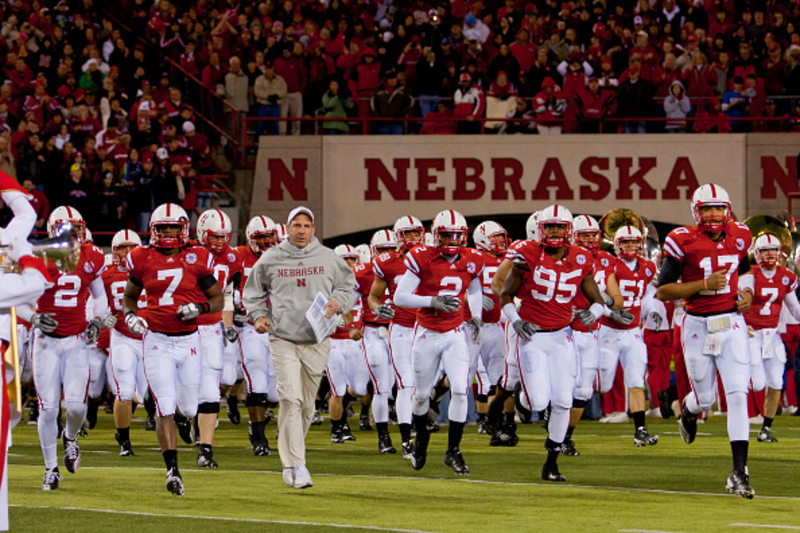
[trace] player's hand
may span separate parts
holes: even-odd
[[[659,331],[663,323],[663,319],[659,313],[657,312],[651,312],[650,314],[650,318],[656,325],[656,330]]]
[[[358,341],[362,340],[364,336],[362,331],[359,329],[355,327],[354,327],[350,329],[348,333],[351,340]]]
[[[228,344],[233,344],[237,342],[239,338],[239,333],[237,329],[233,326],[227,326],[224,331],[224,338]]]
[[[45,333],[53,333],[56,329],[58,325],[58,321],[53,318],[54,313],[34,313],[31,319],[32,326],[38,328]]]
[[[482,320],[478,318],[473,317],[466,323],[470,330],[470,336],[472,344],[480,344],[480,331],[483,324]]]
[[[105,329],[113,329],[116,325],[117,321],[117,317],[111,313],[102,320],[102,327]]]
[[[588,309],[575,309],[574,312],[575,317],[582,322],[585,326],[590,326],[599,319]]]
[[[133,311],[129,311],[125,316],[125,322],[131,332],[135,335],[144,335],[149,327],[145,319],[136,315]]]
[[[736,301],[737,312],[741,313],[746,313],[750,309],[753,298],[753,293],[749,290],[738,291],[737,303]]]
[[[513,327],[519,338],[526,340],[530,340],[533,336],[539,329],[533,324],[520,319],[513,323]]]
[[[448,295],[444,296],[437,296],[432,298],[431,306],[433,309],[447,313],[452,313],[457,311],[460,309],[461,303],[459,299],[453,296]]]
[[[324,306],[323,309],[326,318],[331,318],[335,314],[341,312],[341,307],[339,303],[331,298]]]
[[[95,343],[103,326],[103,322],[100,318],[95,318],[89,322],[86,331],[86,340],[87,344],[91,344]]]
[[[728,282],[726,272],[727,274],[727,270],[719,270],[710,275],[706,280],[706,285],[708,289],[714,291],[723,290],[726,286]]]
[[[204,306],[202,304],[194,302],[183,304],[178,308],[177,314],[183,321],[187,321],[195,319],[199,316],[205,312]]]
[[[748,336],[751,338],[755,337],[755,329],[751,326],[749,325],[747,326]]]
[[[393,319],[395,315],[395,311],[392,306],[388,303],[383,303],[375,309],[374,313],[377,318],[385,320],[389,320]]]
[[[247,322],[247,316],[243,309],[237,308],[234,312],[233,319],[233,325],[240,328],[245,326]]]
[[[482,307],[484,311],[491,311],[495,306],[494,300],[489,296],[483,293],[482,298]]]
[[[257,333],[261,334],[268,333],[269,329],[271,325],[270,320],[265,317],[259,317],[254,323],[255,329]]]
[[[601,295],[603,299],[605,306],[609,308],[613,307],[614,303],[614,300],[612,296],[605,292],[601,292]]]
[[[635,317],[632,313],[624,310],[615,310],[610,313],[610,318],[616,321],[625,326],[630,325],[633,321]]]

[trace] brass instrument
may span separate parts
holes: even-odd
[[[4,360],[13,370],[13,381],[7,383],[7,391],[9,402],[13,404],[17,412],[22,412],[22,401],[23,403],[20,371],[19,341],[17,327],[18,322],[16,312],[16,307],[10,308],[11,327],[10,334],[10,345],[3,356]]]
[[[789,265],[796,273],[800,273],[800,233],[795,231],[791,231],[792,251],[789,257]]]
[[[80,257],[80,244],[76,233],[70,224],[66,223],[60,225],[56,230],[54,237],[32,243],[33,255],[43,259],[46,265],[53,264],[61,273],[70,273],[75,269]],[[11,261],[8,257],[9,247],[4,245],[0,250],[0,270],[7,272],[19,272],[19,265]]]
[[[794,240],[793,236],[784,223],[777,218],[769,215],[756,215],[748,218],[743,222],[750,230],[754,241],[761,235],[769,233],[777,237],[781,244],[781,259],[780,264],[785,267],[787,260],[792,259],[795,251]],[[751,251],[750,258],[751,263],[755,263],[754,257]],[[800,252],[800,246],[796,249]]]
[[[648,234],[646,225],[640,216],[632,210],[623,208],[611,210],[600,219],[599,224],[602,233],[601,244],[601,249],[610,253],[614,254],[614,237],[617,231],[622,227],[629,225],[635,227],[641,232],[645,238]]]

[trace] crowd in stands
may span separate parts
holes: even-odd
[[[244,117],[323,117],[331,119],[315,126],[297,121],[257,122],[250,135],[323,131],[332,135],[364,130],[357,118],[379,118],[367,128],[374,133],[503,133],[800,131],[800,9],[800,3],[783,0],[472,0],[252,0],[123,0],[101,3],[94,0],[7,0],[0,3],[0,168],[39,192],[40,228],[51,205],[70,204],[81,210],[91,226],[111,231],[124,227],[146,229],[150,211],[161,202],[174,201],[191,208],[208,203],[198,176],[215,173],[212,148],[221,138],[209,124],[234,133],[242,129]]]

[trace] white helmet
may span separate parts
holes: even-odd
[[[279,244],[288,238],[288,229],[286,225],[281,223],[277,223],[276,225],[278,244]]]
[[[215,254],[225,253],[229,247],[232,235],[232,224],[230,219],[227,214],[217,209],[209,209],[200,215],[196,229],[196,233],[199,244],[205,247]],[[209,238],[211,236],[224,238],[223,242],[215,242],[213,244]]]
[[[622,259],[628,260],[632,260],[643,254],[644,248],[644,239],[639,229],[630,225],[626,225],[617,230],[614,237],[614,245],[616,256]],[[631,242],[631,241],[639,243],[635,250],[624,250],[622,246],[623,242]]]
[[[573,219],[573,244],[584,248],[594,254],[598,252],[600,248],[601,230],[597,221],[592,217],[588,215],[579,215]]]
[[[432,228],[434,244],[441,252],[447,255],[456,255],[462,247],[466,246],[467,242],[468,228],[467,222],[464,216],[458,212],[453,210],[446,210],[437,214],[433,219]],[[445,245],[442,241],[442,233],[456,234],[456,242]]]
[[[184,246],[189,241],[189,218],[185,210],[176,204],[168,203],[159,206],[154,210],[151,216],[150,225],[151,236],[150,245],[156,248],[175,248]],[[160,228],[166,226],[180,226],[180,233],[174,234],[164,235]]]
[[[256,216],[250,220],[246,228],[246,239],[251,250],[254,254],[259,255],[264,251],[277,243],[278,235],[278,231],[275,223],[271,218],[264,216]],[[262,249],[256,240],[258,237],[267,237],[266,246]]]
[[[489,252],[502,254],[508,249],[508,233],[499,223],[492,221],[485,221],[477,226],[473,233],[473,237],[476,248]],[[496,236],[500,236],[503,238],[499,241],[491,239]]]
[[[775,267],[782,255],[782,248],[779,239],[774,235],[770,233],[765,233],[757,237],[753,245],[754,254],[757,264],[761,267],[765,267],[770,269]],[[779,255],[774,259],[767,259],[762,256],[762,252],[768,250],[777,250]]]
[[[113,263],[119,266],[124,266],[125,257],[120,257],[117,252],[120,246],[142,246],[142,241],[138,234],[131,230],[125,229],[117,232],[113,237],[111,242],[112,252],[111,256],[112,256]]]
[[[74,208],[67,206],[61,206],[54,209],[48,218],[47,225],[48,236],[52,238],[56,236],[56,230],[61,224],[68,223],[72,225],[77,235],[79,242],[85,242],[86,230],[86,224],[81,214]]]
[[[366,244],[360,244],[355,247],[355,249],[359,256],[359,262],[363,264],[371,263],[372,259],[372,254],[370,246]]]
[[[104,255],[104,263],[107,268],[116,262],[115,255],[111,253],[108,253]]]
[[[373,257],[377,257],[382,251],[389,250],[393,251],[397,250],[398,242],[394,230],[383,229],[376,232],[373,235],[370,242],[371,253]]]
[[[730,198],[726,190],[720,186],[715,184],[706,184],[697,188],[693,194],[692,199],[692,213],[696,224],[701,230],[711,232],[718,232],[723,230],[724,228],[732,219],[731,205]],[[707,206],[721,206],[725,208],[725,214],[721,217],[711,217],[704,219],[701,214],[701,208]]]
[[[424,236],[424,245],[427,247],[433,247],[434,245],[434,241],[433,234],[429,232],[426,232]]]
[[[359,255],[355,248],[350,245],[346,244],[342,244],[335,247],[334,251],[340,258],[345,259],[352,259],[358,263]]]
[[[526,236],[528,240],[535,241],[539,241],[538,218],[540,211],[536,211],[530,216],[526,222]]]
[[[424,242],[425,234],[425,230],[424,226],[418,218],[411,216],[403,216],[396,221],[393,228],[397,240],[402,244],[405,249],[410,249]],[[415,240],[406,239],[405,233],[415,231],[419,232],[419,238]]]
[[[537,221],[539,237],[542,243],[550,247],[557,247],[569,244],[572,240],[573,217],[570,211],[562,205],[554,204],[539,212]],[[560,234],[546,233],[544,227],[550,225],[561,225],[565,227],[564,232]]]
[[[85,230],[84,242],[88,244],[93,244],[93,236],[91,232],[87,227]]]

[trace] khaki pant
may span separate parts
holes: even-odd
[[[331,341],[327,340],[320,344],[310,343],[296,343],[271,336],[270,344],[276,375],[277,387],[279,395],[278,432],[278,450],[284,468],[305,464],[305,437],[311,424],[314,411],[315,400],[322,374],[328,362]]]
[[[293,93],[288,93],[282,100],[280,104],[281,117],[285,118],[290,117],[294,117],[299,118],[303,116],[303,95],[298,91]],[[290,121],[292,135],[299,135],[301,130],[301,121]],[[279,124],[279,133],[284,136],[287,131],[287,121],[281,121]]]

